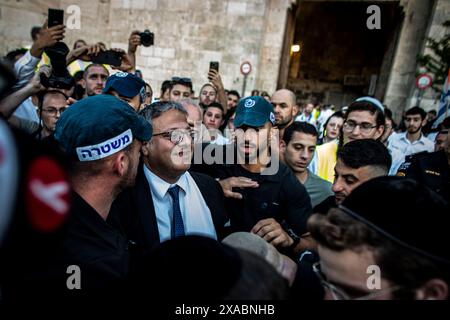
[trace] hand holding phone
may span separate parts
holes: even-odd
[[[106,64],[111,65],[116,67],[120,67],[122,63],[122,59],[123,53],[112,50],[108,50],[106,51],[102,51],[96,55],[92,55],[92,62],[98,64]]]
[[[219,62],[217,61],[211,61],[210,64],[210,68],[208,69],[213,70],[214,70],[218,72],[219,72]]]

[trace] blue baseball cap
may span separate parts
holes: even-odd
[[[152,126],[145,118],[137,114],[128,104],[113,96],[104,94],[83,99],[68,108],[61,116],[57,123],[55,133],[55,138],[69,155],[76,155],[79,161],[93,161],[105,158],[114,154],[124,149],[132,143],[134,138],[140,141],[150,141],[153,131]]]
[[[146,99],[145,82],[140,78],[133,74],[124,72],[118,72],[108,78],[104,89],[102,93],[107,93],[111,90],[115,91],[120,95],[127,98],[132,98],[138,95],[142,96],[141,97],[141,103]]]
[[[275,117],[273,107],[265,98],[258,96],[253,96],[242,99],[237,106],[234,122],[236,129],[245,125],[253,127],[260,127],[264,125],[268,122],[275,124]]]

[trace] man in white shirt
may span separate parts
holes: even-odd
[[[391,136],[388,141],[388,148],[392,156],[392,165],[389,174],[394,175],[396,174],[400,166],[405,160],[406,156],[426,151],[427,152],[434,152],[434,143],[422,134],[422,128],[426,123],[426,113],[421,107],[413,107],[407,111],[405,115],[406,117],[405,122],[407,130],[406,132],[394,135]]]
[[[14,91],[21,89],[32,79],[39,64],[43,56],[45,49],[54,45],[58,41],[64,39],[64,35],[65,29],[64,25],[56,26],[49,28],[45,25],[39,32],[36,37],[30,50],[15,63],[14,67],[18,80],[16,84],[13,88]],[[30,121],[39,122],[37,111],[35,106],[30,98],[28,98],[14,111],[14,116]]]
[[[224,235],[224,226],[227,221],[224,210],[223,193],[219,184],[213,179],[205,175],[187,172],[190,168],[193,147],[192,140],[192,132],[187,121],[187,112],[180,104],[173,102],[157,102],[145,108],[141,113],[146,119],[152,122],[154,130],[153,138],[142,146],[143,162],[140,166],[135,187],[121,197],[116,206],[121,215],[128,215],[120,223],[125,230],[129,239],[140,246],[138,250],[147,251],[157,244],[173,238],[188,235],[200,235],[220,240]]]
[[[314,104],[310,103],[307,103],[303,110],[303,113],[296,117],[295,121],[300,122],[306,122],[316,126],[316,120],[314,117]]]

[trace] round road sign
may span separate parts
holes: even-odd
[[[432,86],[432,79],[430,75],[426,74],[422,74],[418,76],[416,80],[416,87],[422,90],[426,89]]]
[[[247,75],[251,73],[252,69],[252,66],[250,62],[246,61],[242,63],[240,68],[241,72],[243,75]]]

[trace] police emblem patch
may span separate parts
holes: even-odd
[[[247,108],[251,108],[255,106],[256,103],[257,102],[251,99],[247,99],[244,106]]]
[[[114,75],[117,77],[124,78],[128,76],[128,73],[123,72],[119,72]]]

